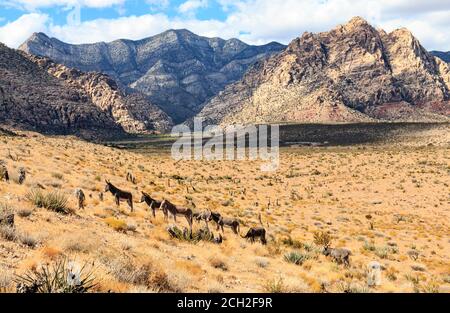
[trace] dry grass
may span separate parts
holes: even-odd
[[[157,152],[148,156],[87,143],[69,137],[51,138],[26,133],[27,137],[1,137],[0,158],[13,173],[20,167],[27,168],[27,179],[24,185],[0,182],[0,202],[16,213],[15,227],[1,226],[0,231],[0,286],[14,291],[9,278],[65,256],[83,263],[95,263],[95,274],[99,282],[94,291],[142,292],[450,292],[450,281],[448,228],[449,222],[450,150],[448,146],[370,146],[335,148],[282,148],[281,153],[281,168],[275,173],[260,173],[260,161],[229,162],[186,161],[175,163],[166,152]],[[142,189],[157,199],[167,198],[177,205],[190,206],[193,202],[197,209],[209,208],[227,216],[242,220],[241,233],[245,233],[249,227],[259,225],[258,214],[267,225],[268,245],[251,244],[226,229],[221,246],[207,240],[189,241],[172,239],[166,231],[168,225],[159,210],[155,220],[145,204],[135,203],[135,211],[132,215],[124,202],[117,208],[111,195],[105,193],[103,202],[99,198],[99,193],[104,190],[103,179],[109,179],[119,187],[133,193],[136,202]],[[352,251],[350,268],[335,264],[321,253],[322,247],[331,243],[332,247],[345,247]],[[369,289],[366,285],[366,267],[370,261],[378,261],[384,267],[381,286]],[[86,194],[86,209],[68,214],[56,214],[78,206],[73,191],[82,187]],[[138,185],[127,183],[125,176],[128,171],[134,172]],[[185,219],[177,218],[177,226],[181,229],[188,226]],[[20,161],[7,159],[7,147]],[[194,223],[194,235],[204,225]],[[214,224],[209,227],[218,236]]]

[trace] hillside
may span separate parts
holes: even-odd
[[[39,131],[62,134],[73,133],[82,134],[88,136],[106,135],[107,132],[120,134],[124,131],[117,125],[111,116],[92,103],[88,95],[78,89],[67,85],[62,81],[50,75],[21,54],[0,44],[0,123],[9,126],[28,129],[34,129]]]
[[[448,121],[450,116],[450,70],[448,65],[425,50],[414,36],[407,29],[401,29],[388,33],[374,28],[364,20],[357,17],[345,24],[341,25],[330,31],[316,34],[306,33],[291,42],[285,51],[259,63],[249,71],[242,80],[230,85],[217,96],[209,101],[198,115],[211,123],[227,124],[238,123],[293,122],[358,122],[383,120],[392,121]]]
[[[47,59],[35,57],[0,45],[0,123],[14,128],[31,129],[46,133],[61,134],[75,134],[88,138],[119,136],[129,133],[159,131],[165,131],[171,124],[171,120],[158,107],[151,105],[145,97],[134,94],[125,95],[110,78],[105,75],[97,73],[83,73],[52,62]]]
[[[28,132],[15,136],[0,133],[0,159],[10,172],[10,182],[0,181],[0,218],[11,213],[15,214],[15,228],[0,224],[0,291],[15,291],[14,275],[38,271],[46,264],[52,265],[63,257],[92,269],[97,285],[92,291],[107,292],[433,292],[450,290],[448,237],[449,135],[449,124],[414,135],[413,146],[393,145],[328,148],[282,148],[279,171],[272,173],[259,172],[259,161],[191,161],[177,162],[170,158],[170,152],[159,149],[151,155],[143,155],[84,142],[70,137],[51,138]],[[171,238],[165,229],[174,221],[165,222],[159,210],[154,220],[146,204],[139,203],[142,190],[159,199],[167,199],[178,205],[185,205],[199,211],[207,208],[240,221],[242,235],[251,227],[260,225],[259,213],[267,231],[268,244],[251,243],[235,235],[227,227],[221,244],[204,241],[192,242]],[[339,265],[323,255],[320,241],[313,239],[316,231],[330,234],[333,247],[347,247],[352,253],[349,266]],[[111,194],[105,192],[105,179],[133,194],[135,211],[131,214],[125,202],[118,209]],[[52,208],[65,208],[73,213],[63,214],[34,205],[37,191],[68,201]],[[381,287],[367,287],[367,264],[375,260],[384,266]],[[81,187],[86,194],[85,209],[78,209],[74,191]],[[18,183],[18,172],[23,167],[27,173],[23,185]],[[136,185],[126,180],[128,171],[136,177]],[[187,226],[186,220],[180,217],[176,223],[181,229]],[[205,224],[194,222],[194,234]],[[218,236],[215,225],[212,221],[209,228]]]
[[[438,57],[444,61],[448,63],[450,63],[450,52],[431,51],[431,54],[437,57]]]
[[[199,112],[205,101],[214,96],[228,84],[240,79],[250,65],[284,49],[283,45],[276,43],[272,43],[262,46],[250,46],[236,39],[226,40],[202,37],[185,30],[170,30],[158,35],[137,41],[125,40],[119,40],[109,43],[101,43],[77,45],[71,45],[49,37],[42,33],[34,33],[19,49],[31,54],[48,57],[57,62],[86,72],[93,71],[105,73],[117,81],[120,85],[129,87],[148,95],[152,103],[159,106],[177,123],[181,122]]]

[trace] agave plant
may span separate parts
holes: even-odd
[[[80,268],[76,263],[67,261],[65,257],[57,260],[51,265],[46,264],[37,270],[29,271],[23,275],[16,275],[14,281],[17,285],[17,292],[22,293],[86,293],[97,285],[96,280],[93,274],[93,269],[86,263]]]

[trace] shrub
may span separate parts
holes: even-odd
[[[86,293],[97,285],[95,282],[95,278],[92,269],[88,269],[86,264],[78,270],[77,266],[72,262],[68,262],[66,258],[60,258],[51,265],[44,265],[40,269],[29,271],[23,275],[18,275],[14,281],[17,283],[17,291],[20,293]]]
[[[5,225],[0,225],[0,236],[9,241],[16,241],[17,237],[16,231],[14,227],[12,227]]]
[[[303,247],[303,245],[300,241],[292,239],[290,236],[287,238],[282,239],[282,242],[284,245],[292,247],[296,249],[299,249]]]
[[[109,217],[105,219],[105,223],[116,231],[125,232],[128,230],[128,226],[126,222],[122,220],[114,218],[115,217]]]
[[[209,261],[211,265],[212,266],[217,269],[220,269],[224,271],[228,271],[228,267],[226,263],[217,257],[211,257]]]
[[[26,208],[22,209],[18,209],[16,213],[17,213],[17,215],[23,218],[29,217],[32,213],[32,210],[28,209],[24,209]]]
[[[263,287],[266,292],[271,293],[284,293],[286,288],[285,287],[284,281],[282,277],[277,278],[279,279],[273,279],[269,280],[265,283]]]
[[[56,173],[52,173],[51,176],[54,178],[61,180],[63,179],[63,174],[55,172]]]
[[[297,251],[293,251],[284,255],[284,258],[286,262],[292,263],[297,265],[301,265],[306,261],[312,258],[311,257],[309,254],[303,253]]]
[[[26,198],[38,208],[45,208],[52,211],[59,213],[68,214],[72,212],[68,207],[68,199],[66,195],[62,193],[57,191],[53,191],[45,194],[42,190],[38,189],[33,189],[27,193]]]
[[[33,238],[33,237],[26,233],[21,233],[16,230],[16,228],[6,225],[0,225],[0,236],[6,240],[23,244],[31,248],[33,248],[38,244],[37,240]]]
[[[351,283],[343,281],[339,281],[341,282],[338,282],[336,287],[338,292],[345,293],[370,293],[370,289],[367,287],[366,286],[355,283]]]
[[[332,238],[331,237],[327,232],[319,231],[318,231],[314,233],[314,243],[319,246],[329,246],[331,243]]]
[[[262,257],[259,257],[255,258],[255,261],[258,266],[262,268],[266,268],[269,264],[269,263],[268,259]]]
[[[67,214],[70,213],[70,212],[67,206],[68,205],[68,201],[67,196],[59,192],[55,191],[51,192],[46,195],[46,204],[45,208],[55,212]]]

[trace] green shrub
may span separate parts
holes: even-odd
[[[284,255],[284,258],[286,262],[292,263],[297,265],[301,265],[306,261],[312,258],[311,257],[309,254],[303,253],[297,251],[293,251]]]

